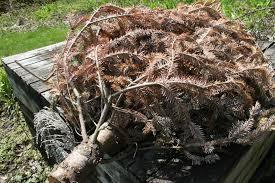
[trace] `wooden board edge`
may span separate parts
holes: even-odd
[[[102,170],[101,171],[105,172],[113,183],[130,183],[128,182],[134,183],[138,183],[140,182],[131,172],[127,170],[123,167],[121,165],[119,162],[114,161],[106,164],[99,164],[96,168],[97,172],[98,171]],[[115,172],[113,171],[116,170]]]
[[[22,53],[21,53],[14,55],[2,58],[3,63],[8,64],[9,64],[15,60],[27,58],[29,57],[29,58],[39,55],[44,53],[42,52],[48,51],[52,51],[56,50],[61,47],[65,45],[65,41],[61,42],[47,46],[36,49]]]
[[[258,142],[251,146],[247,153],[243,155],[238,163],[234,166],[230,172],[223,181],[223,183],[247,183],[253,175],[260,164],[271,147],[275,140],[275,132],[273,131],[268,133],[263,141]]]
[[[9,81],[12,87],[16,98],[21,101],[21,103],[25,105],[28,109],[34,113],[39,111],[42,108],[49,105],[49,101],[48,101],[44,98],[36,91],[29,85],[28,85],[13,71],[5,64],[3,64],[4,66],[4,68],[8,76]]]

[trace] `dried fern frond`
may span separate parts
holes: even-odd
[[[252,35],[247,32],[239,22],[229,21],[213,5],[207,6],[197,4],[192,6],[180,5],[175,9],[170,10],[160,9],[151,10],[145,7],[122,8],[111,5],[102,6],[92,14],[85,25],[79,25],[69,37],[63,53],[57,58],[57,67],[60,92],[59,103],[65,112],[66,119],[75,129],[79,130],[78,112],[75,105],[77,98],[73,93],[74,87],[79,91],[84,108],[84,117],[91,135],[98,124],[93,124],[102,119],[101,115],[105,105],[110,105],[103,121],[113,125],[128,139],[127,143],[142,143],[146,141],[150,141],[159,146],[171,147],[177,145],[187,148],[184,154],[196,164],[203,162],[210,162],[219,158],[215,154],[215,147],[236,143],[247,144],[259,139],[272,125],[274,116],[268,116],[263,124],[255,124],[256,118],[264,111],[273,95],[272,90],[272,78],[274,74]],[[189,147],[195,148],[206,156],[197,156],[188,151]],[[43,129],[38,135],[44,137],[47,132]]]

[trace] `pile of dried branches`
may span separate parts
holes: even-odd
[[[57,60],[57,73],[58,79],[57,88],[60,104],[66,115],[67,120],[74,129],[80,133],[83,140],[52,175],[52,179],[57,180],[61,182],[65,180],[72,181],[78,179],[76,174],[87,166],[103,162],[102,157],[104,153],[112,154],[116,153],[113,147],[117,142],[120,147],[115,146],[117,151],[130,144],[138,144],[138,148],[173,148],[184,154],[196,164],[215,161],[219,157],[215,153],[215,147],[227,145],[231,143],[249,144],[259,139],[267,131],[274,121],[275,116],[273,110],[267,110],[269,101],[272,96],[272,82],[273,72],[254,39],[250,34],[246,32],[240,23],[227,20],[213,7],[198,5],[190,6],[180,5],[176,9],[168,10],[160,9],[152,10],[145,7],[122,8],[111,5],[105,5],[94,12],[84,25],[79,22],[69,36],[64,52],[60,54]],[[261,116],[261,123],[256,122]]]

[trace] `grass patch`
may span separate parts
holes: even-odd
[[[244,23],[246,27],[253,35],[259,39],[264,40],[275,40],[275,8],[273,0],[241,0],[243,1],[235,0],[221,0],[221,3],[224,14],[230,18],[240,20]]]
[[[95,0],[78,0],[74,1],[64,0],[60,0],[46,5],[34,12],[34,16],[39,19],[40,19],[40,17],[44,19],[52,18],[57,15],[60,16],[64,15],[64,12],[69,12],[73,11],[80,12],[89,12],[93,10],[98,7],[107,3],[111,3],[117,5],[125,7],[130,6],[143,5],[147,6],[151,8],[155,8],[159,7],[166,8],[172,8],[176,7],[177,4],[181,2],[190,3],[194,2],[194,0],[169,0],[171,1],[163,0],[110,0],[99,0],[101,1]]]
[[[42,27],[37,29],[37,30],[29,32],[0,32],[0,58],[3,57],[23,52],[48,45],[53,44],[57,42],[64,41],[65,37],[66,39],[66,34],[68,30],[69,29],[64,26],[60,26],[56,27]]]
[[[5,138],[0,138],[0,182],[12,182],[17,183],[24,182],[28,183],[45,182],[47,177],[47,173],[49,173],[51,169],[46,164],[43,160],[41,155],[32,144],[33,142],[31,135],[28,130],[26,124],[23,120],[23,116],[17,116],[16,118],[10,119],[6,119],[4,118],[0,119],[0,135]]]
[[[41,26],[54,26],[58,25],[63,24],[66,17],[70,12],[76,12],[81,14],[90,12],[94,10],[98,7],[107,3],[110,3],[121,6],[127,6],[144,5],[153,8],[161,7],[164,8],[174,8],[179,2],[191,3],[196,0],[169,0],[171,1],[163,0],[102,0],[77,0],[73,1],[69,0],[58,0],[51,3],[46,4],[42,5],[36,4],[30,7],[25,7],[21,9],[16,9],[10,12],[0,15],[0,30],[6,30],[14,32],[14,31],[31,30]]]
[[[41,5],[37,4],[31,7],[27,7],[0,15],[0,30],[17,31],[28,30],[32,30],[42,26],[54,26],[64,24],[64,20],[67,19],[68,13],[74,12],[78,14],[83,14],[91,12],[103,4],[110,3],[125,7],[129,6],[144,5],[153,8],[161,7],[162,8],[172,8],[176,7],[178,3],[192,3],[197,1],[204,2],[216,1],[214,0],[143,0],[77,0],[73,1],[67,0],[58,0],[51,3]],[[251,30],[257,37],[261,33],[264,35],[259,38],[268,37],[270,39],[274,39],[275,26],[274,26],[275,22],[273,0],[220,0],[223,11],[227,16],[233,19],[240,17],[250,31]],[[263,9],[262,11],[255,11],[257,12],[246,14],[251,11],[258,10]],[[19,25],[21,21],[22,25]]]
[[[0,114],[3,115],[8,115],[13,116],[17,114],[18,112],[18,106],[17,104],[10,85],[6,74],[4,70],[0,68]]]

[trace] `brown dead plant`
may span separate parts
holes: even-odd
[[[190,6],[180,5],[175,9],[170,10],[162,9],[153,10],[145,7],[123,8],[111,5],[106,5],[101,7],[93,13],[85,24],[76,25],[69,36],[63,53],[58,56],[57,64],[58,81],[57,85],[60,105],[65,113],[66,119],[75,130],[79,131],[83,140],[59,166],[57,170],[51,174],[51,180],[62,182],[79,180],[77,172],[81,172],[85,167],[104,162],[103,157],[105,153],[111,155],[120,151],[121,147],[138,144],[137,149],[164,148],[174,149],[184,154],[196,164],[203,162],[212,162],[219,158],[214,149],[232,143],[248,144],[260,139],[270,127],[274,121],[274,111],[269,113],[268,104],[272,96],[272,82],[273,72],[254,39],[249,33],[245,31],[241,23],[227,20],[220,12],[210,6],[194,5]],[[261,118],[262,113],[269,114]]]

